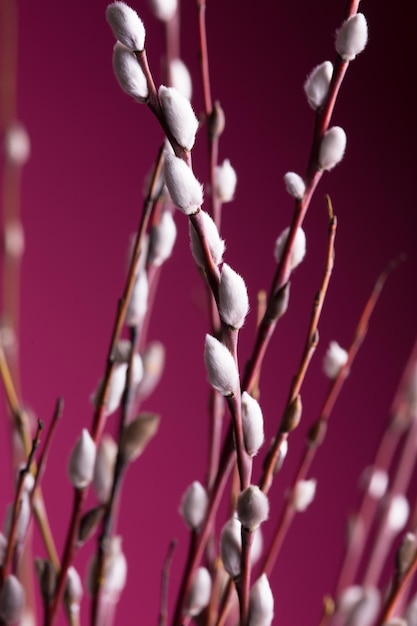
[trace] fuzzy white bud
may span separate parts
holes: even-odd
[[[208,379],[212,387],[224,396],[232,396],[239,390],[239,373],[234,359],[228,348],[213,336],[207,334],[205,339],[204,358]]]
[[[6,129],[3,141],[3,148],[6,160],[13,165],[18,166],[22,166],[26,163],[30,156],[31,146],[29,136],[24,126],[21,122],[15,122]]]
[[[289,194],[296,199],[301,200],[304,195],[306,186],[304,181],[301,176],[294,172],[287,172],[284,176],[284,181],[286,189]]]
[[[274,600],[267,576],[266,574],[262,574],[251,588],[249,596],[249,615],[248,626],[270,626],[274,616]]]
[[[79,613],[80,609],[80,605],[83,593],[83,589],[80,577],[76,569],[72,566],[68,567],[67,575],[66,598],[68,602],[68,607],[71,613],[71,614],[75,615]]]
[[[278,472],[281,468],[283,464],[288,453],[288,439],[286,438],[284,439],[283,439],[279,447],[278,456],[275,468],[275,472]]]
[[[243,433],[245,446],[247,453],[251,456],[255,456],[264,442],[264,423],[262,411],[258,401],[245,391],[242,394],[241,404]]]
[[[362,13],[358,13],[348,18],[342,25],[336,34],[336,39],[335,46],[338,53],[344,61],[352,61],[359,53],[363,51],[367,43],[368,37],[368,29],[366,19]]]
[[[361,479],[361,481],[371,497],[375,499],[381,499],[385,494],[387,490],[389,479],[387,472],[377,468],[369,467],[364,470]]]
[[[12,259],[20,259],[24,253],[25,245],[25,240],[23,227],[20,221],[14,220],[9,222],[5,225],[4,236],[4,251],[7,256]]]
[[[17,520],[15,540],[19,543],[23,542],[27,531],[31,515],[31,508],[29,494],[24,491],[22,495],[19,508],[17,514]],[[13,505],[11,504],[7,507],[4,525],[4,531],[6,536],[9,536],[13,520],[12,518],[13,514]]]
[[[228,264],[224,263],[222,267],[219,286],[219,314],[225,324],[235,329],[240,329],[243,325],[249,309],[249,303],[246,285],[243,278],[231,268]]]
[[[225,241],[220,236],[216,224],[207,212],[201,210],[200,213],[203,223],[204,228],[204,232],[211,255],[214,263],[218,266],[222,261],[225,248]],[[205,260],[200,240],[192,224],[190,223],[189,228],[191,251],[196,264],[201,267],[205,267]]]
[[[323,360],[323,370],[325,374],[328,378],[333,379],[337,377],[339,373],[341,368],[345,365],[348,359],[348,355],[347,351],[342,348],[336,341],[331,341],[327,350],[325,356]]]
[[[192,96],[192,81],[190,73],[187,67],[181,59],[177,58],[172,60],[169,67],[170,71],[171,84],[176,90],[189,100],[191,100]]]
[[[22,585],[16,576],[10,575],[4,580],[0,593],[0,619],[6,624],[14,624],[20,617],[22,613],[25,601],[25,593]]]
[[[305,234],[302,228],[298,228],[295,236],[294,243],[291,254],[290,265],[290,269],[291,271],[301,263],[304,258],[306,251],[306,239]],[[279,263],[281,259],[288,237],[290,230],[288,226],[279,236],[277,240],[276,239],[274,254],[276,261]]]
[[[229,202],[233,200],[237,182],[237,175],[229,160],[225,159],[221,165],[216,166],[215,171],[215,192],[218,199],[223,203]]]
[[[160,104],[169,129],[180,146],[190,151],[194,145],[195,137],[199,123],[192,108],[190,101],[177,90],[173,87],[168,87],[161,85],[158,92]]]
[[[380,593],[378,589],[371,587],[361,589],[361,594],[357,601],[353,605],[350,611],[347,611],[347,620],[345,623],[353,626],[370,626],[375,623],[380,607]]]
[[[333,72],[333,66],[330,61],[326,61],[312,69],[304,84],[304,90],[309,104],[313,109],[317,109],[321,107],[326,99]]]
[[[195,214],[203,202],[203,193],[202,186],[195,177],[192,171],[182,159],[170,154],[165,155],[164,170],[165,182],[173,203],[180,210],[187,215]]]
[[[177,234],[177,229],[171,211],[164,210],[160,218],[159,223],[153,226],[150,233],[149,254],[149,262],[154,266],[159,267],[171,256]]]
[[[224,568],[229,575],[233,578],[239,576],[241,569],[241,523],[234,517],[226,522],[222,529],[220,537],[220,552]]]
[[[208,496],[206,491],[199,481],[194,481],[187,489],[184,494],[180,506],[180,512],[188,528],[195,530],[199,527],[205,518],[208,502]]]
[[[102,577],[102,584],[101,589],[104,597],[108,602],[117,603],[118,598],[126,583],[127,575],[127,562],[122,550],[122,538],[119,536],[114,536],[109,539],[106,552],[104,569]],[[89,563],[86,584],[87,589],[91,595],[93,595],[97,580],[97,559],[95,555]]]
[[[298,512],[302,512],[306,510],[309,505],[313,502],[315,496],[316,490],[317,481],[314,479],[310,479],[308,480],[300,480],[296,483],[292,497],[292,501],[294,509]]]
[[[143,377],[140,382],[137,389],[137,393],[143,399],[151,394],[156,387],[160,379],[163,372],[165,361],[165,349],[162,343],[154,341],[147,346],[142,354],[143,370]]]
[[[326,131],[321,141],[319,152],[319,167],[320,169],[329,171],[339,163],[343,158],[346,147],[346,143],[347,141],[345,132],[341,127],[335,126]]]
[[[72,485],[78,489],[82,489],[88,486],[92,480],[94,471],[94,467],[96,455],[96,446],[87,429],[83,429],[80,437],[77,441],[71,453],[68,466],[69,477]]]
[[[93,477],[93,486],[99,502],[103,504],[108,502],[111,492],[113,481],[114,471],[117,453],[117,445],[113,438],[108,434],[104,434],[100,441],[97,451]]]
[[[145,46],[145,29],[142,21],[134,10],[123,2],[117,1],[109,5],[106,10],[106,19],[111,28],[115,38],[132,51],[142,51]]]
[[[173,18],[177,10],[177,0],[149,0],[149,5],[152,11],[156,18],[162,21],[166,22]]]
[[[204,567],[200,567],[196,569],[190,589],[185,604],[185,613],[190,616],[196,616],[207,606],[210,600],[212,583],[211,582],[211,578],[208,570]]]
[[[105,412],[106,417],[110,415],[119,408],[123,395],[125,389],[128,366],[128,362],[116,362],[111,376]],[[132,385],[136,390],[143,376],[143,367],[142,360],[139,354],[135,354],[133,360],[132,367],[133,365],[132,378]],[[103,381],[100,381],[91,397],[91,400],[94,406],[96,406],[101,397]]]
[[[122,90],[139,102],[143,103],[147,100],[149,93],[146,78],[133,52],[118,41],[113,48],[113,68],[115,76]]]
[[[255,530],[258,526],[268,518],[269,512],[269,500],[265,493],[262,492],[258,486],[251,485],[240,493],[237,502],[237,516],[243,527],[251,531]]]
[[[387,526],[392,533],[398,533],[405,527],[409,514],[409,504],[407,499],[403,494],[394,495],[390,501],[386,521]]]
[[[126,324],[129,326],[138,326],[142,323],[147,311],[148,305],[149,284],[147,275],[145,271],[141,271],[136,278],[126,314]]]

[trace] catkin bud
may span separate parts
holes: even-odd
[[[323,370],[327,377],[333,379],[337,377],[341,368],[345,365],[348,359],[348,354],[336,341],[332,341],[329,345],[328,349],[323,360]]]
[[[245,447],[247,452],[250,456],[255,456],[264,442],[264,422],[261,408],[257,400],[244,391],[242,394],[241,404],[242,418],[242,424]]]
[[[202,186],[195,177],[192,171],[183,160],[171,154],[166,154],[164,164],[164,173],[166,185],[174,205],[184,213],[190,215],[197,212],[203,201],[203,195]]]
[[[249,309],[249,304],[246,286],[244,279],[227,264],[225,262],[222,267],[219,286],[219,314],[224,323],[235,329],[240,329],[243,325]]]
[[[13,220],[5,224],[4,234],[3,238],[4,244],[4,251],[7,256],[12,259],[20,259],[24,253],[25,245],[25,238],[22,223],[18,220]]]
[[[145,46],[145,29],[142,21],[134,10],[123,2],[117,1],[109,5],[106,10],[106,18],[116,39],[126,46],[129,50],[136,51],[142,51]]]
[[[306,251],[306,239],[305,234],[302,228],[298,228],[295,237],[290,260],[290,269],[291,271],[301,263],[304,258]],[[287,228],[283,230],[276,241],[275,246],[274,255],[277,262],[280,262],[289,235],[290,229],[288,226]]]
[[[241,569],[241,523],[234,517],[226,522],[222,529],[220,537],[220,552],[224,568],[229,575],[233,578],[239,576]]]
[[[8,542],[4,534],[0,532],[0,567],[3,564],[7,549]]]
[[[158,341],[154,341],[147,345],[142,355],[143,369],[143,377],[140,382],[137,389],[137,394],[143,399],[151,394],[156,387],[160,379],[163,372],[165,361],[165,349],[162,343]]]
[[[18,166],[23,166],[27,161],[29,159],[31,148],[29,136],[24,126],[21,122],[13,122],[6,130],[3,142],[3,148],[6,160],[13,165]]]
[[[282,420],[280,427],[281,432],[286,433],[290,432],[297,428],[300,422],[302,414],[302,403],[300,394],[298,394],[287,407]]]
[[[189,529],[195,530],[199,527],[205,518],[208,502],[207,492],[200,482],[194,481],[186,490],[183,496],[180,507],[180,513]]]
[[[248,626],[270,626],[274,616],[274,600],[267,576],[264,572],[251,588],[249,596],[249,615]]]
[[[218,265],[222,262],[225,246],[224,240],[220,236],[216,224],[207,212],[201,210],[200,213],[203,223],[204,229],[204,233],[214,263]],[[190,221],[189,229],[191,250],[196,264],[200,267],[205,267],[205,259],[200,240],[193,226]]]
[[[346,140],[347,142],[345,131],[340,127],[336,126],[329,129],[324,133],[319,150],[319,167],[320,169],[329,171],[339,163],[343,158],[346,146]]]
[[[156,267],[161,266],[171,255],[175,242],[177,234],[177,229],[171,211],[163,211],[158,224],[154,225],[151,229],[150,233],[149,252],[149,263]]]
[[[166,22],[173,18],[177,10],[177,0],[149,0],[150,7],[154,14],[156,18],[162,21]]]
[[[386,623],[385,621],[383,626],[410,626],[409,622],[404,619],[397,617],[393,617],[395,618],[389,619]]]
[[[136,278],[126,314],[126,324],[131,327],[139,326],[142,323],[147,311],[148,305],[149,286],[147,274],[145,271],[140,271]]]
[[[172,60],[169,67],[170,71],[171,84],[176,90],[189,100],[191,100],[192,96],[192,81],[190,73],[188,69],[184,63],[181,59],[177,58]]]
[[[361,482],[367,490],[370,496],[375,499],[381,499],[385,494],[388,486],[389,480],[387,472],[377,468],[369,467],[364,470],[361,478]]]
[[[292,501],[294,509],[298,512],[302,512],[306,510],[309,505],[311,504],[315,497],[317,481],[314,479],[307,480],[300,480],[296,483],[292,497]]]
[[[101,439],[98,447],[94,469],[93,478],[93,486],[99,502],[104,504],[108,501],[110,496],[113,482],[114,471],[117,453],[117,445],[112,436],[106,433]]]
[[[400,532],[406,525],[409,514],[409,504],[407,499],[403,494],[398,494],[393,496],[390,502],[386,522],[387,526],[390,531],[394,533]]]
[[[358,13],[348,18],[337,32],[335,46],[338,53],[344,61],[352,61],[359,53],[363,51],[367,43],[368,35],[368,29],[366,19],[362,13]]]
[[[149,93],[146,78],[133,52],[118,41],[113,48],[113,71],[121,89],[140,103],[144,103],[148,98]]]
[[[240,494],[237,501],[237,515],[239,520],[244,528],[250,531],[254,531],[258,526],[268,518],[269,512],[269,504],[268,497],[260,490],[258,486],[251,485],[242,492]]]
[[[159,100],[167,124],[170,131],[180,146],[190,151],[194,145],[195,137],[199,123],[192,108],[190,101],[177,90],[173,87],[168,87],[161,85],[158,91]]]
[[[77,441],[71,453],[68,466],[69,477],[72,485],[77,489],[82,489],[88,486],[92,480],[94,472],[94,468],[96,453],[96,446],[87,429],[83,429],[80,437]]]
[[[192,583],[185,604],[185,613],[190,616],[196,616],[207,606],[210,600],[211,590],[211,578],[208,570],[204,567],[200,567],[196,569]]]
[[[66,599],[68,608],[72,615],[78,614],[80,610],[80,605],[83,593],[83,589],[80,577],[76,569],[72,566],[70,566],[67,572]]]
[[[106,406],[105,415],[108,416],[118,409],[120,405],[126,384],[126,380],[128,365],[126,362],[122,362],[115,365],[111,376]],[[143,367],[140,355],[135,354],[133,360],[132,383],[132,387],[136,389],[142,379],[143,373]],[[95,391],[92,395],[92,401],[95,407],[100,400],[102,390],[102,381],[100,381]]]
[[[229,202],[233,200],[237,182],[237,175],[229,160],[225,159],[221,165],[216,166],[215,171],[215,192],[218,199],[223,203]]]
[[[297,173],[293,172],[287,172],[284,176],[284,181],[286,189],[289,194],[296,199],[301,200],[304,195],[306,186],[304,180]]]
[[[120,452],[121,456],[125,462],[133,462],[141,455],[151,439],[155,436],[159,426],[160,416],[152,413],[142,413],[135,419],[125,426],[120,439]]]
[[[13,624],[18,621],[22,613],[25,601],[25,593],[22,585],[15,575],[9,575],[4,581],[0,593],[0,619],[6,624]]]
[[[414,533],[408,532],[405,536],[402,541],[396,556],[397,568],[403,576],[407,571],[411,565],[416,555],[417,551],[417,539]]]
[[[208,379],[212,387],[225,396],[232,396],[239,390],[239,376],[236,364],[234,359],[227,347],[211,335],[207,334],[205,341],[204,358]]]
[[[101,581],[101,590],[105,599],[110,602],[117,603],[118,598],[126,583],[127,573],[127,562],[122,550],[122,538],[119,536],[114,536],[109,539],[106,552],[104,570]],[[95,555],[89,563],[86,585],[88,592],[93,595],[97,585],[97,559]]]
[[[328,91],[333,71],[333,64],[329,61],[325,61],[313,69],[307,78],[304,85],[304,90],[306,94],[309,105],[314,109],[320,108],[323,104],[327,96]]]

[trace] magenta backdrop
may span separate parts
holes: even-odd
[[[326,246],[326,193],[331,195],[338,220],[335,269],[320,327],[320,344],[303,392],[304,422],[291,439],[288,461],[271,492],[273,518],[278,512],[310,423],[316,418],[328,384],[321,373],[321,360],[330,339],[347,346],[374,280],[390,259],[405,251],[408,260],[391,276],[371,323],[368,337],[334,412],[326,441],[310,473],[319,480],[317,498],[309,510],[296,519],[273,576],[277,625],[318,624],[323,593],[330,592],[342,550],[346,519],[356,503],[358,478],[363,468],[370,463],[404,364],[413,346],[417,323],[416,272],[417,266],[415,193],[416,100],[413,85],[415,5],[408,1],[396,10],[390,3],[366,1],[360,7],[369,19],[369,48],[350,66],[332,122],[345,128],[348,140],[345,161],[321,181],[305,223],[308,245],[307,261],[293,275],[290,310],[278,328],[266,359],[261,388],[268,440],[275,431],[303,343],[312,301],[320,280]],[[90,394],[102,374],[117,302],[124,284],[127,243],[139,220],[145,176],[150,170],[162,135],[151,113],[122,94],[112,74],[111,60],[113,37],[104,17],[106,0],[61,2],[44,0],[40,3],[19,1],[18,111],[31,136],[32,156],[23,174],[22,215],[27,238],[22,272],[21,355],[23,400],[47,422],[59,394],[65,399],[65,412],[50,455],[44,486],[51,523],[61,553],[72,496],[66,475],[67,453],[83,427],[91,424]],[[223,233],[227,244],[226,261],[246,279],[253,309],[239,340],[242,368],[253,342],[256,291],[269,285],[274,268],[273,241],[291,219],[292,204],[281,181],[286,170],[304,171],[308,154],[314,117],[305,100],[301,84],[313,66],[333,56],[333,34],[343,17],[344,1],[249,3],[233,0],[208,2],[207,17],[213,93],[225,110],[227,121],[219,158],[229,158],[240,176],[235,201],[223,209]],[[129,563],[129,578],[119,606],[117,624],[157,624],[161,566],[171,537],[179,538],[171,571],[170,607],[176,594],[188,541],[178,509],[182,493],[192,480],[204,481],[207,446],[207,385],[202,359],[203,334],[208,330],[204,287],[189,254],[187,219],[177,214],[178,238],[174,255],[163,269],[148,337],[163,341],[167,350],[166,372],[157,391],[145,404],[162,415],[161,430],[141,460],[129,470],[118,524]],[[197,77],[197,15],[195,2],[182,2],[182,57]],[[146,23],[148,56],[157,81],[163,29],[151,15],[144,1],[133,4]],[[195,173],[206,182],[205,138],[201,134],[194,150]],[[2,505],[11,499],[10,472],[4,472]],[[201,87],[195,77],[193,104],[198,113],[202,108]],[[76,564],[82,574],[89,545],[78,554]],[[267,535],[276,523],[271,520],[265,527]]]

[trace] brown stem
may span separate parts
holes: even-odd
[[[160,612],[158,626],[166,626],[168,613],[167,611],[168,597],[168,590],[170,570],[174,552],[177,544],[177,540],[173,539],[170,543],[163,567],[161,581],[161,589]]]

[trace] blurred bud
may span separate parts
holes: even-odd
[[[405,574],[411,565],[417,553],[417,541],[415,533],[408,532],[404,537],[397,552],[396,559],[397,567],[402,576]]]
[[[296,199],[301,200],[304,195],[306,186],[304,180],[297,173],[293,172],[287,172],[284,176],[284,181],[286,189],[289,194]]]
[[[141,455],[151,439],[155,436],[159,426],[160,416],[152,413],[142,413],[135,419],[125,426],[120,439],[120,452],[121,456],[125,462],[133,462]]]
[[[346,140],[347,142],[345,131],[340,127],[336,126],[329,129],[324,133],[319,150],[319,158],[318,160],[320,169],[329,171],[339,163],[343,158],[346,147]]]
[[[207,334],[205,339],[204,360],[209,381],[212,387],[224,396],[231,397],[239,390],[239,375],[235,361],[227,347],[211,335]]]
[[[262,411],[258,401],[245,391],[242,394],[241,402],[242,418],[242,424],[245,447],[248,454],[253,457],[257,454],[264,441],[264,423]]]
[[[363,594],[363,590],[361,586],[357,585],[351,585],[353,586],[346,587],[340,594],[337,600],[337,611],[345,615],[352,611],[361,599]]]
[[[105,415],[108,416],[118,409],[122,399],[126,384],[126,379],[128,367],[128,363],[124,362],[122,363],[116,363],[114,367],[111,375],[106,406]],[[132,387],[136,389],[142,379],[143,373],[143,366],[141,358],[139,354],[135,354],[133,360],[132,383]],[[101,398],[103,384],[101,380],[91,398],[94,406],[97,406]]]
[[[35,569],[40,585],[42,596],[45,601],[49,603],[53,597],[55,593],[57,580],[57,575],[53,566],[51,562],[45,559],[37,558],[35,561]]]
[[[149,0],[149,5],[156,18],[162,21],[166,22],[173,18],[177,10],[177,0]]]
[[[383,626],[409,626],[409,622],[404,619],[397,617],[393,617],[386,622],[385,621]]]
[[[191,101],[192,95],[192,81],[190,73],[188,69],[182,60],[178,58],[171,60],[170,67],[169,65],[171,82],[173,87],[186,98]]]
[[[199,123],[192,108],[190,101],[177,90],[173,87],[168,87],[161,85],[158,92],[160,104],[168,127],[173,136],[180,146],[190,151],[194,145],[196,133],[198,129]]]
[[[225,159],[222,164],[215,167],[215,189],[216,197],[223,203],[229,202],[233,200],[237,182],[237,175],[229,160]]]
[[[288,439],[286,438],[284,439],[283,439],[280,445],[278,455],[277,461],[274,469],[274,473],[276,473],[281,469],[288,452]]]
[[[104,599],[112,603],[117,603],[120,594],[125,587],[127,575],[127,562],[122,550],[122,538],[119,536],[115,536],[108,539],[106,546],[105,559],[103,575],[101,582],[101,591]],[[86,587],[91,596],[93,595],[98,583],[97,578],[97,557],[94,555],[89,564],[87,574]]]
[[[270,300],[269,302],[267,311],[268,319],[272,321],[276,321],[286,313],[288,308],[290,291],[290,282],[288,281],[285,285],[278,290]]]
[[[223,565],[227,573],[233,578],[235,578],[240,575],[241,567],[241,524],[237,518],[233,517],[226,522],[222,529],[220,537],[220,552]]]
[[[301,263],[304,258],[306,251],[306,239],[305,234],[302,228],[298,228],[295,237],[291,253],[290,264],[290,269],[291,271]],[[275,244],[274,257],[279,264],[289,235],[290,229],[288,226],[279,236]]]
[[[205,518],[208,502],[208,496],[206,491],[199,481],[194,481],[187,489],[184,494],[180,506],[180,512],[187,526],[192,530],[197,530]]]
[[[201,210],[200,213],[204,228],[204,233],[214,264],[219,265],[222,261],[225,248],[225,242],[220,237],[216,224],[207,212]],[[192,224],[190,223],[189,228],[191,251],[196,264],[201,267],[205,267],[205,259],[200,240]]]
[[[274,600],[267,576],[266,574],[262,574],[253,585],[250,591],[249,598],[249,615],[248,626],[271,626],[274,615]]]
[[[326,61],[315,67],[307,78],[304,85],[304,90],[306,94],[309,105],[314,109],[317,109],[321,107],[326,99],[333,72],[333,66],[330,61]]]
[[[388,486],[389,478],[387,472],[377,468],[369,467],[364,470],[361,478],[361,482],[366,490],[367,489],[369,495],[375,499],[381,499],[385,494]]]
[[[149,95],[147,81],[145,76],[133,52],[118,41],[113,48],[113,71],[121,89],[130,96],[142,104],[147,101]]]
[[[4,565],[3,564],[7,549],[8,542],[4,534],[0,532],[0,566]]]
[[[77,441],[70,455],[68,466],[68,471],[71,484],[77,489],[82,489],[88,486],[92,480],[93,476],[96,453],[96,446],[87,429],[84,428],[80,437]]]
[[[375,623],[376,618],[377,618],[380,606],[380,593],[378,589],[370,587],[371,588],[362,589],[360,598],[358,600],[353,606],[351,610],[347,612],[346,626],[370,626]]]
[[[22,257],[25,247],[25,240],[23,227],[21,222],[17,220],[7,222],[5,225],[4,238],[4,249],[5,253],[9,258],[18,260]]]
[[[94,469],[93,480],[93,485],[98,501],[103,504],[107,503],[110,497],[113,481],[115,464],[118,450],[116,442],[111,435],[105,433],[99,442]]]
[[[387,526],[390,531],[394,533],[400,532],[405,526],[407,522],[410,508],[407,498],[401,494],[397,494],[392,497],[389,503],[386,521]]]
[[[162,343],[158,341],[154,341],[148,344],[142,354],[143,370],[143,376],[137,388],[137,394],[143,399],[149,396],[157,386],[163,372],[165,361],[165,349]]]
[[[244,279],[227,264],[224,263],[221,271],[219,287],[219,313],[223,322],[233,329],[240,329],[243,325],[249,309],[249,303],[246,285]]]
[[[171,212],[166,210],[162,212],[159,222],[152,227],[150,232],[149,249],[149,261],[153,266],[158,267],[162,265],[171,255],[175,242],[177,234],[177,229]]]
[[[103,517],[105,509],[104,505],[100,505],[91,509],[84,514],[81,518],[78,531],[78,544],[81,545],[87,541],[94,534],[98,527]]]
[[[366,19],[362,13],[358,13],[348,18],[337,32],[335,46],[338,53],[344,61],[352,61],[359,53],[363,51],[367,43],[368,35],[368,29]]]
[[[3,141],[3,148],[6,161],[15,166],[22,166],[26,163],[30,156],[31,146],[29,136],[23,124],[16,121],[11,124],[6,130]]]
[[[23,587],[15,575],[9,575],[4,581],[0,593],[0,619],[6,624],[14,624],[21,616],[25,601],[25,593]]]
[[[190,215],[198,211],[203,202],[203,193],[202,186],[195,177],[192,171],[182,159],[170,154],[166,154],[164,164],[164,170],[165,182],[169,193],[173,203],[177,208],[187,215]]]
[[[146,314],[148,305],[149,284],[147,275],[145,271],[141,271],[137,276],[134,284],[132,293],[126,313],[126,324],[131,327],[135,327],[141,325]]]
[[[302,403],[300,394],[298,394],[287,407],[284,414],[280,427],[281,433],[288,433],[292,431],[297,428],[300,422],[302,415]]]
[[[106,10],[106,18],[116,39],[126,46],[129,50],[136,51],[142,51],[145,46],[145,31],[144,24],[135,11],[123,2],[117,1],[109,5]]]
[[[80,605],[83,593],[83,589],[80,577],[76,569],[72,566],[69,566],[67,573],[67,583],[65,592],[67,605],[71,614],[74,615],[78,614],[80,610]]]
[[[22,543],[24,541],[30,520],[31,514],[30,496],[27,491],[24,490],[21,495],[20,502],[18,506],[17,513],[15,540],[18,544]],[[14,505],[10,504],[7,508],[4,524],[4,532],[7,538],[10,534],[11,528],[13,521],[13,513]]]
[[[209,132],[212,139],[219,138],[223,132],[225,127],[225,115],[219,101],[215,101],[211,115],[208,121],[209,127]]]
[[[250,531],[254,531],[258,526],[268,518],[269,512],[269,504],[268,497],[260,490],[258,486],[251,485],[239,494],[237,502],[237,515],[239,520],[244,528]]]
[[[300,480],[296,483],[292,497],[292,501],[294,509],[298,512],[302,512],[306,510],[309,505],[313,502],[315,496],[316,490],[317,481],[314,479],[310,479],[308,480]]]
[[[196,569],[193,579],[185,604],[185,613],[190,616],[196,616],[207,606],[210,600],[211,590],[211,578],[208,570],[204,567],[200,567]]]
[[[323,361],[323,370],[327,377],[331,379],[335,379],[338,375],[342,367],[346,364],[348,359],[348,355],[347,351],[342,348],[336,341],[331,341],[328,348]]]
[[[408,626],[417,626],[417,594],[414,594],[405,611],[404,618],[406,619],[407,625]]]

